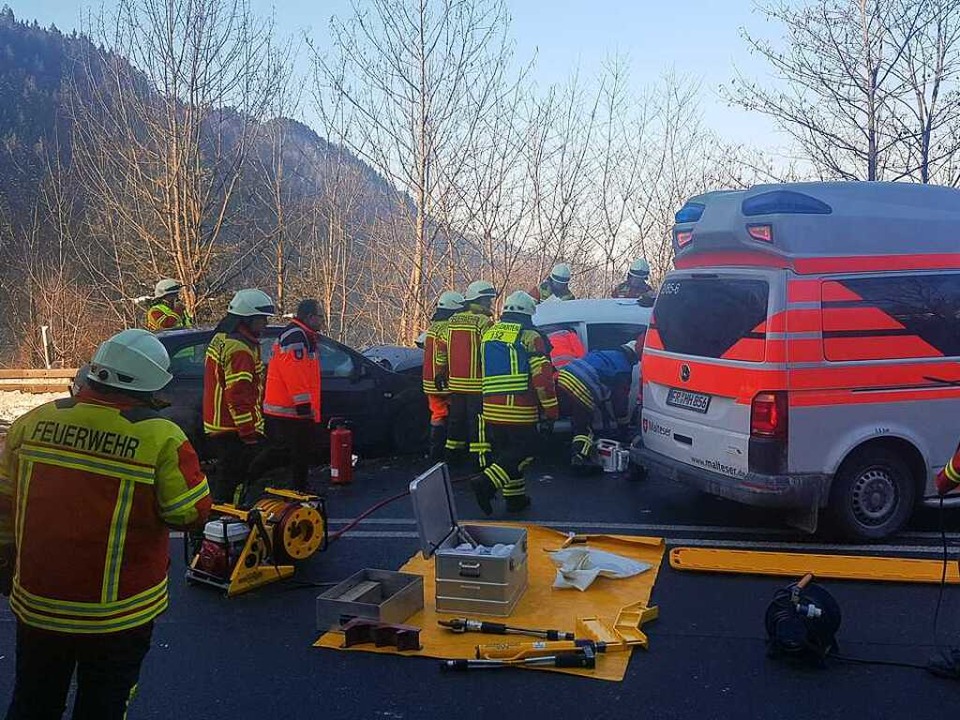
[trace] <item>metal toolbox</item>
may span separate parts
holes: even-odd
[[[317,597],[317,626],[319,631],[339,630],[341,626],[355,618],[369,619],[387,624],[402,624],[424,607],[423,577],[419,575],[376,569],[363,569]]]
[[[447,465],[439,463],[417,478],[409,485],[424,559],[435,555],[436,591],[436,608],[438,612],[479,614],[509,616],[527,587],[528,572],[527,559],[527,533],[525,528],[459,524]],[[457,549],[463,542],[491,547],[498,544],[515,546],[507,556],[479,555]]]

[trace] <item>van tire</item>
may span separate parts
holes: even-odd
[[[827,510],[831,524],[839,536],[847,540],[866,541],[881,540],[899,531],[909,519],[915,505],[917,482],[905,461],[889,447],[862,447],[845,460],[833,481]]]

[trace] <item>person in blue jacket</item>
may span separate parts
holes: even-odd
[[[616,349],[592,351],[564,366],[557,374],[557,390],[560,402],[561,415],[571,417],[574,436],[571,449],[571,464],[576,465],[590,465],[594,446],[594,438],[592,429],[595,412],[600,412],[605,428],[610,429],[616,428],[618,438],[624,441],[629,420],[630,391],[632,380],[633,368],[640,362],[636,341],[631,341]]]

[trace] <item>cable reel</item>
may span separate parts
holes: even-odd
[[[838,651],[839,647],[835,637],[841,623],[841,611],[839,605],[830,593],[821,586],[813,583],[813,574],[808,574],[799,581],[777,591],[765,614],[768,653],[770,657],[791,659],[801,663],[822,667],[827,656]]]

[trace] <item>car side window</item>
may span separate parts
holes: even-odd
[[[181,347],[171,355],[170,372],[174,377],[202,377],[204,373],[204,363],[206,350],[208,343],[204,340],[193,344]]]
[[[614,349],[628,342],[636,340],[638,335],[646,329],[646,325],[634,323],[597,323],[587,325],[588,351]]]
[[[325,342],[322,338],[319,345],[321,368],[321,377],[326,378],[348,378],[353,375],[355,366],[354,358],[342,348],[334,344]]]

